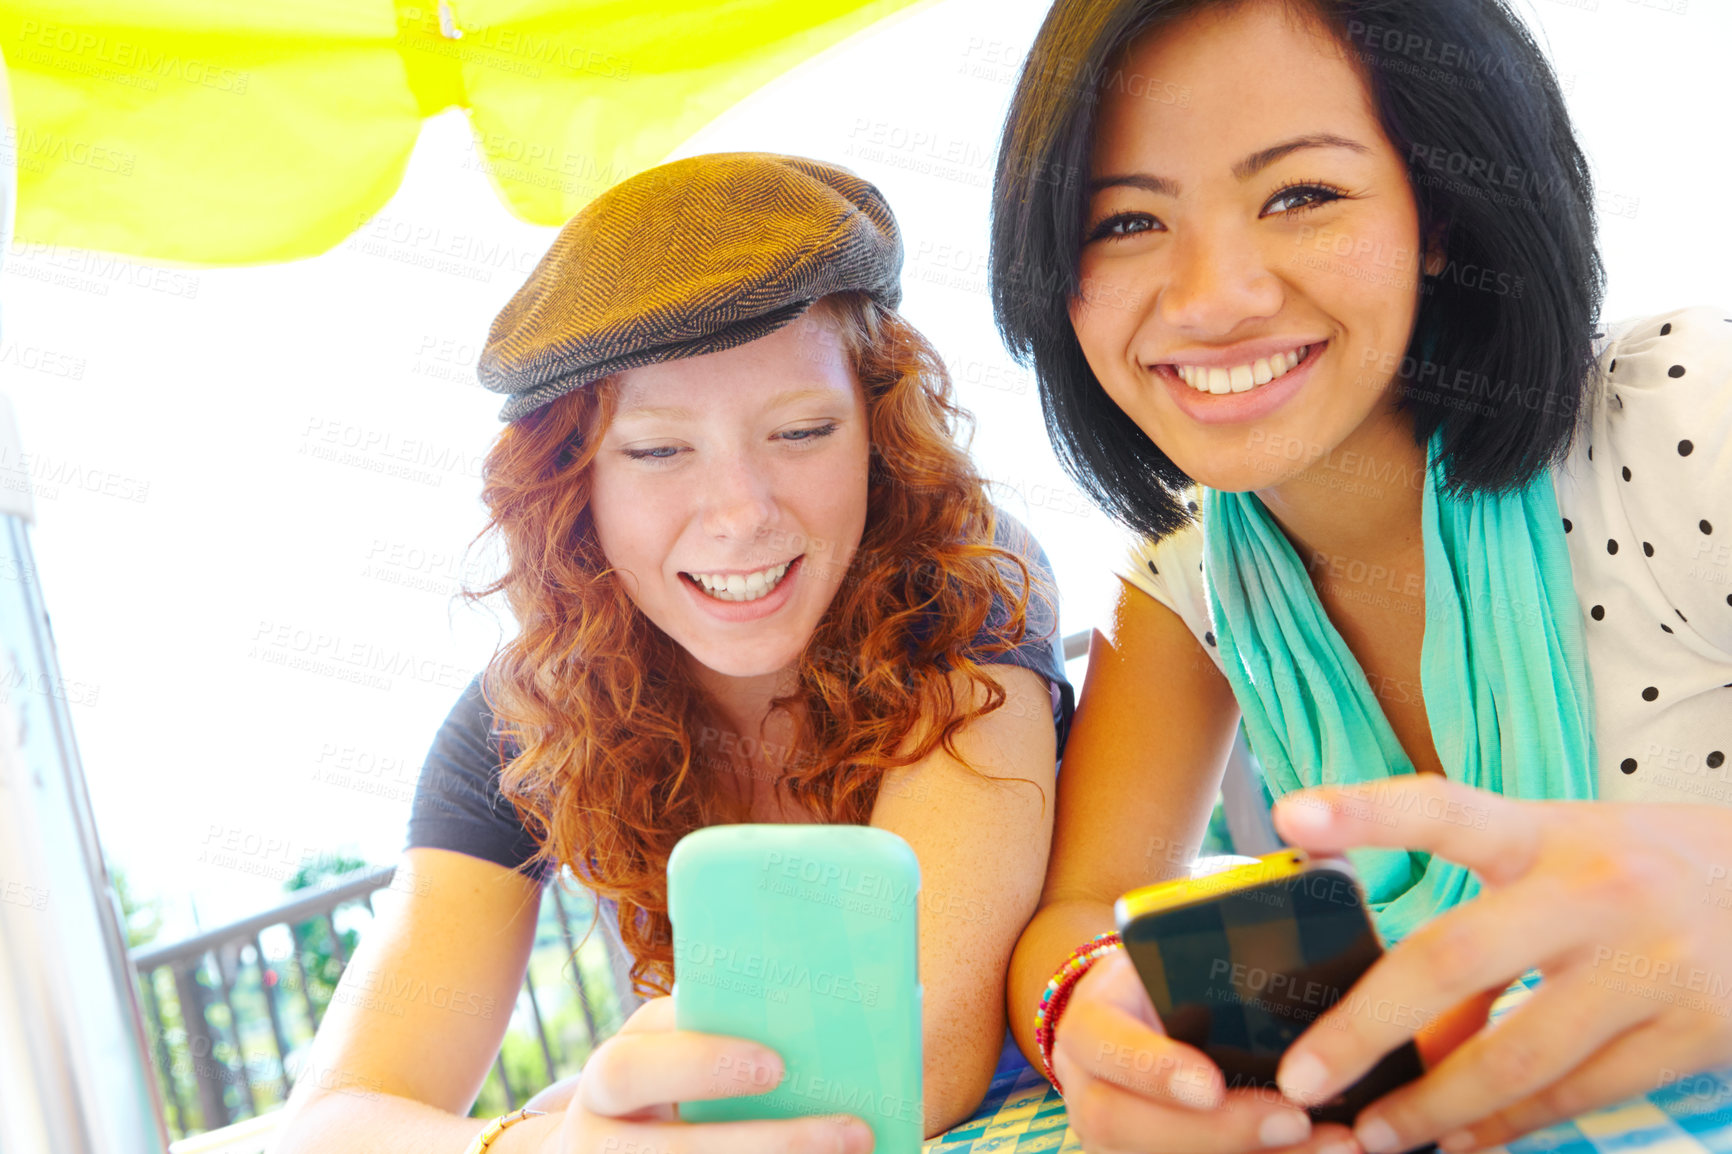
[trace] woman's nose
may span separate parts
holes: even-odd
[[[1167,275],[1155,302],[1162,321],[1170,327],[1203,335],[1226,335],[1245,321],[1272,316],[1280,310],[1283,294],[1281,282],[1270,267],[1265,249],[1241,229],[1220,228],[1205,231],[1197,230],[1177,238]]]
[[[705,532],[718,539],[754,540],[763,528],[773,521],[776,509],[772,478],[759,462],[744,454],[736,454],[714,461],[703,479],[702,501]]]

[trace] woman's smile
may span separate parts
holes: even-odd
[[[1188,385],[1200,392],[1216,395],[1245,392],[1279,378],[1298,365],[1312,346],[1308,343],[1278,342],[1290,346],[1265,354],[1244,350],[1235,350],[1209,355],[1188,356],[1168,366]]]
[[[1259,419],[1278,409],[1299,393],[1314,376],[1314,367],[1328,349],[1328,342],[1301,345],[1298,349],[1257,359],[1250,367],[1241,363],[1230,368],[1195,363],[1160,364],[1153,370],[1165,385],[1175,405],[1191,420],[1204,424],[1222,424]]]
[[[793,559],[768,567],[747,571],[714,570],[702,572],[682,571],[681,576],[687,578],[717,600],[738,602],[758,600],[776,587],[792,563]]]
[[[727,622],[754,622],[773,615],[787,605],[796,591],[805,554],[771,568],[748,573],[704,574],[680,573],[681,583],[698,607],[719,620]]]

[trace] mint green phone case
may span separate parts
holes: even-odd
[[[910,846],[898,835],[868,826],[744,824],[705,827],[682,838],[668,860],[669,912],[673,927],[676,1025],[680,1029],[747,1038],[771,1047],[783,1057],[785,1072],[781,1084],[744,1096],[680,1103],[680,1118],[694,1122],[794,1117],[844,1113],[860,1116],[875,1132],[875,1154],[918,1154],[923,1140],[921,996],[917,967],[918,862]]]

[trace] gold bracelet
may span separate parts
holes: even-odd
[[[464,1154],[484,1154],[501,1132],[510,1126],[528,1117],[540,1116],[546,1112],[533,1110],[524,1107],[510,1113],[494,1118],[475,1138]]]

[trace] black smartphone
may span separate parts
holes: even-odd
[[[1122,939],[1168,1035],[1204,1052],[1222,1069],[1228,1088],[1276,1087],[1275,1073],[1286,1049],[1317,1018],[1339,1000],[1384,951],[1351,864],[1341,857],[1311,857],[1304,851],[1285,849],[1224,872],[1149,886],[1125,894],[1114,908]],[[1418,1051],[1411,1040],[1385,1056],[1366,1076],[1335,1098],[1307,1110],[1313,1120],[1351,1124],[1362,1107],[1424,1072]]]

